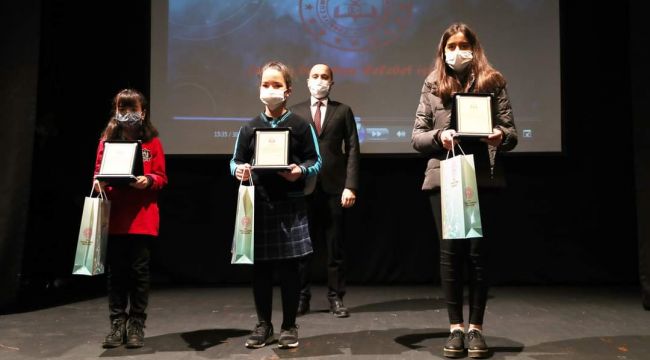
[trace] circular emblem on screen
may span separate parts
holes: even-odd
[[[142,149],[142,153],[143,161],[150,161],[151,159],[151,154],[150,150],[146,149]]]
[[[386,46],[397,40],[402,32],[410,23],[413,8],[411,0],[300,0],[300,15],[304,26],[314,39],[329,46],[344,50],[359,51],[365,51]]]
[[[266,0],[238,1],[208,0],[185,0],[183,1],[170,1],[169,8],[169,20],[170,34],[175,38],[190,40],[208,40],[217,38],[230,33],[247,24],[257,13]]]

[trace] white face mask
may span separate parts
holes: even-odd
[[[321,79],[313,79],[309,78],[308,81],[308,85],[311,95],[317,99],[322,99],[328,96],[331,85],[330,81],[326,81]]]
[[[280,106],[285,100],[285,90],[281,89],[266,88],[260,87],[260,99],[270,110],[274,110]]]
[[[454,51],[445,51],[445,60],[448,66],[453,70],[458,73],[463,72],[466,68],[471,62],[473,58],[473,54],[471,50],[460,50],[458,49]]]

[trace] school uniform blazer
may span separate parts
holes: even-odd
[[[340,194],[346,188],[356,191],[359,185],[359,171],[360,149],[358,136],[354,114],[348,105],[329,99],[328,100],[321,133],[317,136],[322,160],[322,167],[317,176],[317,180],[324,192],[331,194]],[[291,108],[292,112],[308,120],[315,129],[310,106],[310,100],[297,104]]]

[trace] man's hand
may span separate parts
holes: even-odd
[[[343,208],[349,208],[353,206],[355,204],[356,198],[355,192],[347,188],[343,190],[341,198],[341,204]]]

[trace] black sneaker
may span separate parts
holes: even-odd
[[[470,358],[483,358],[488,356],[488,348],[482,335],[481,331],[475,330],[477,329],[473,329],[468,332],[467,336],[468,342],[468,354]]]
[[[144,319],[136,317],[130,317],[128,321],[127,328],[127,334],[126,347],[131,349],[136,348],[140,348],[144,346]]]
[[[126,317],[119,317],[111,320],[111,329],[109,334],[105,338],[102,344],[103,348],[114,348],[119,346],[125,343],[126,339]]]
[[[283,349],[295,348],[299,346],[297,324],[287,329],[281,329],[281,333],[280,337],[278,341],[278,348]]]
[[[259,322],[256,326],[249,338],[247,340],[245,344],[246,348],[260,348],[271,342],[273,337],[273,328],[272,324],[264,322]]]
[[[464,346],[464,332],[459,329],[455,329],[449,336],[447,342],[443,349],[443,353],[445,357],[454,358],[458,358],[464,356],[465,349]]]

